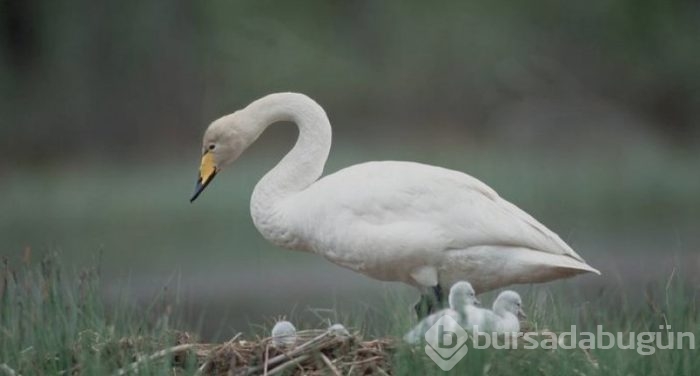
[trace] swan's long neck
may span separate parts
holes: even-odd
[[[321,176],[330,150],[331,142],[331,125],[322,107],[305,95],[293,93],[281,93],[267,96],[252,103],[244,110],[248,116],[253,117],[251,124],[258,128],[256,132],[261,133],[271,124],[282,121],[294,122],[299,130],[297,142],[284,158],[259,181],[254,190],[251,200],[251,212],[255,225],[264,236],[274,243],[289,246],[282,233],[288,232],[281,203],[287,198],[307,188]]]

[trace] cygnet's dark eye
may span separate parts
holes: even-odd
[[[209,151],[213,151],[216,147],[216,145],[214,144],[209,144],[207,147],[207,148]]]

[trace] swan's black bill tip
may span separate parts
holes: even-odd
[[[199,196],[214,178],[216,176],[216,172],[215,170],[203,183],[203,179],[200,177],[198,177],[195,186],[195,190],[192,197],[189,199],[190,203],[193,203]]]

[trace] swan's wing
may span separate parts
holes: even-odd
[[[299,229],[312,243],[311,248],[317,247],[344,252],[348,249],[397,253],[462,249],[482,245],[519,246],[543,252],[567,256],[582,262],[582,258],[554,233],[522,210],[502,198],[492,189],[477,179],[460,172],[417,163],[385,161],[355,165],[325,177],[314,184],[293,201],[293,205],[301,205],[291,211],[305,214]]]

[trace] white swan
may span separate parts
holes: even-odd
[[[463,325],[467,320],[467,310],[481,303],[476,297],[475,292],[471,284],[465,281],[459,281],[452,286],[449,292],[448,298],[449,304],[449,308],[441,310],[426,317],[417,324],[412,330],[405,334],[403,338],[405,342],[412,344],[419,343],[424,337],[426,333],[438,320],[444,316],[450,316],[457,325]],[[446,330],[454,332],[453,328],[446,328]]]
[[[469,279],[478,293],[513,284],[542,282],[586,272],[600,273],[589,265],[553,232],[480,181],[464,173],[419,163],[392,161],[371,162],[354,165],[320,179],[331,147],[331,127],[325,112],[316,102],[304,95],[295,93],[277,93],[258,99],[245,108],[214,121],[204,134],[200,172],[192,202],[196,199],[219,171],[237,159],[269,125],[282,121],[295,122],[300,132],[295,146],[255,187],[251,201],[251,213],[255,226],[266,239],[282,247],[316,253],[337,264],[380,280],[403,282],[421,289],[425,296],[432,294],[441,299],[440,286],[447,287],[462,279]]]
[[[507,290],[500,293],[494,302],[491,310],[473,306],[468,306],[465,310],[465,319],[463,324],[466,330],[478,333],[519,333],[520,329],[520,320],[527,317],[522,308],[522,300],[517,292]]]

